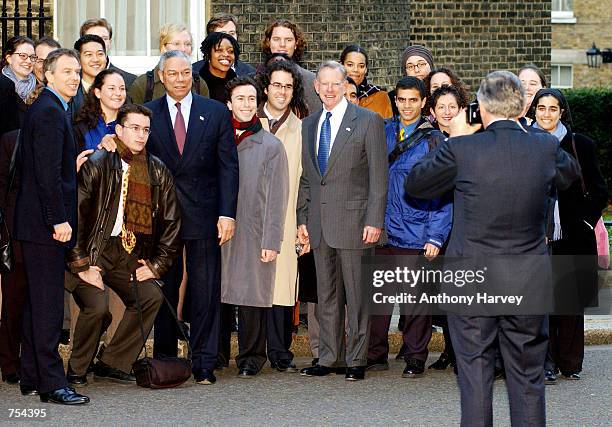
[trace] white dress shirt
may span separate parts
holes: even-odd
[[[127,178],[126,174],[129,165],[122,159],[121,161],[122,169],[122,181],[121,186],[119,190],[120,194],[119,204],[118,208],[117,215],[111,234],[112,238],[120,235],[122,230],[124,213],[124,196],[122,191],[125,179]]]
[[[188,129],[190,112],[193,98],[191,91],[181,101],[178,101],[167,95],[166,96],[167,103],[172,123],[172,126],[174,129],[176,117],[178,110],[175,104],[179,102],[181,103],[181,111],[184,119],[186,132]]]
[[[330,148],[330,154],[336,137],[340,128],[342,121],[347,109],[348,105],[348,101],[343,97],[339,104],[330,111],[333,114],[330,118],[331,135]],[[326,110],[325,106],[323,106],[323,110],[318,123],[317,129],[316,140],[315,153],[318,153],[319,142],[321,130],[321,128],[326,116],[326,113],[330,110]]]

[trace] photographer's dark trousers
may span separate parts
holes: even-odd
[[[458,377],[461,399],[461,426],[493,426],[493,412],[492,408],[495,354],[495,341],[499,337],[499,346],[504,360],[512,426],[542,426],[546,425],[545,406],[545,387],[542,367],[545,359],[548,343],[544,316],[520,316],[472,317],[449,314],[448,320],[459,373]]]
[[[136,256],[128,254],[122,246],[120,237],[112,237],[96,263],[102,270],[102,277],[105,287],[104,291],[79,279],[77,275],[70,273],[71,279],[66,282],[80,310],[75,327],[73,341],[73,349],[70,360],[70,366],[76,375],[85,375],[89,365],[97,351],[101,335],[110,323],[108,287],[115,291],[126,307],[123,317],[115,333],[100,358],[102,362],[116,369],[129,373],[143,346],[143,341],[135,292],[137,292],[141,309],[145,336],[149,335],[155,318],[163,300],[159,287],[152,281],[132,282],[132,274],[139,265]]]
[[[424,315],[420,316],[410,315],[404,315],[405,319],[402,332],[404,350],[404,360],[413,359],[426,361],[428,354],[428,344],[431,338],[432,332],[432,319],[431,315]],[[374,315],[370,316],[370,334],[368,352],[368,361],[379,361],[388,359],[389,350],[388,335],[391,319],[391,314],[387,315]],[[423,251],[419,249],[410,249],[388,246],[376,248],[375,255],[393,255],[416,256]]]

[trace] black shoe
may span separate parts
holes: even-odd
[[[60,339],[60,344],[67,345],[70,343],[70,330],[68,329],[63,329],[61,330]]]
[[[280,372],[292,373],[296,373],[299,372],[299,371],[295,365],[291,360],[279,360],[274,362],[270,362],[272,368],[275,369]]]
[[[217,360],[216,364],[214,369],[217,370],[223,370],[229,367],[229,363],[226,363],[220,360]]]
[[[87,380],[87,374],[80,376],[75,373],[74,372],[69,363],[66,378],[69,384],[76,386],[83,386],[87,385],[88,381]]]
[[[404,355],[406,351],[406,345],[404,344],[403,343],[395,359],[398,360],[404,360]],[[402,330],[401,328],[400,331]]]
[[[135,383],[136,379],[133,374],[124,372],[120,370],[113,368],[101,361],[98,361],[94,367],[94,372],[95,378],[111,380],[112,381],[122,383]]]
[[[257,371],[253,369],[249,368],[241,368],[238,373],[238,378],[245,379],[249,379],[253,378],[257,375]]]
[[[319,358],[313,358],[312,363],[311,361],[311,366],[314,366],[318,364],[319,360]]]
[[[494,380],[498,380],[506,378],[505,377],[505,371],[503,368],[499,367],[495,367],[494,370]]]
[[[10,373],[12,374],[7,374],[4,379],[4,381],[8,384],[18,384],[20,380],[20,376],[16,373]]]
[[[332,373],[337,373],[337,368],[331,368],[316,364],[316,365],[309,367],[304,368],[300,370],[300,375],[310,377],[315,376],[319,377],[328,375]]]
[[[406,361],[406,367],[403,372],[402,375],[403,378],[417,378],[422,376],[424,372],[425,368],[425,362],[420,360],[411,358]]]
[[[195,382],[199,384],[206,385],[210,385],[215,383],[216,382],[216,378],[213,372],[213,370],[209,369],[200,369],[198,372],[194,373]]]
[[[431,364],[428,368],[428,369],[441,370],[446,370],[448,366],[453,364],[453,362],[449,355],[446,353],[442,353],[437,361]]]
[[[346,370],[345,380],[350,381],[354,381],[363,380],[365,376],[365,373],[366,367],[360,366],[362,367],[348,367]]]
[[[22,395],[25,396],[35,396],[40,394],[36,388],[24,385],[20,385],[20,390]]]
[[[547,385],[553,385],[557,383],[557,377],[554,371],[552,370],[544,370],[544,383]]]
[[[562,371],[561,373],[564,379],[571,380],[580,380],[581,378],[580,373],[578,372],[564,372]]]
[[[389,370],[389,364],[387,359],[371,360],[368,359],[367,362],[366,370],[373,371],[380,371]]]
[[[66,388],[61,388],[48,393],[41,393],[40,398],[41,402],[48,402],[61,404],[68,405],[75,405],[89,403],[90,399],[86,396],[76,393],[75,390],[69,387],[64,387]]]

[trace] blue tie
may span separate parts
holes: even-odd
[[[318,159],[318,163],[321,175],[324,175],[327,167],[330,149],[331,141],[331,131],[330,118],[333,114],[330,112],[326,112],[326,116],[322,124],[320,134],[318,151],[317,155]]]

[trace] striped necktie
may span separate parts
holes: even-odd
[[[327,167],[331,143],[331,132],[330,117],[332,116],[332,112],[326,112],[326,116],[322,124],[320,133],[319,142],[318,153],[317,153],[319,169],[320,169],[321,175],[324,175]]]

